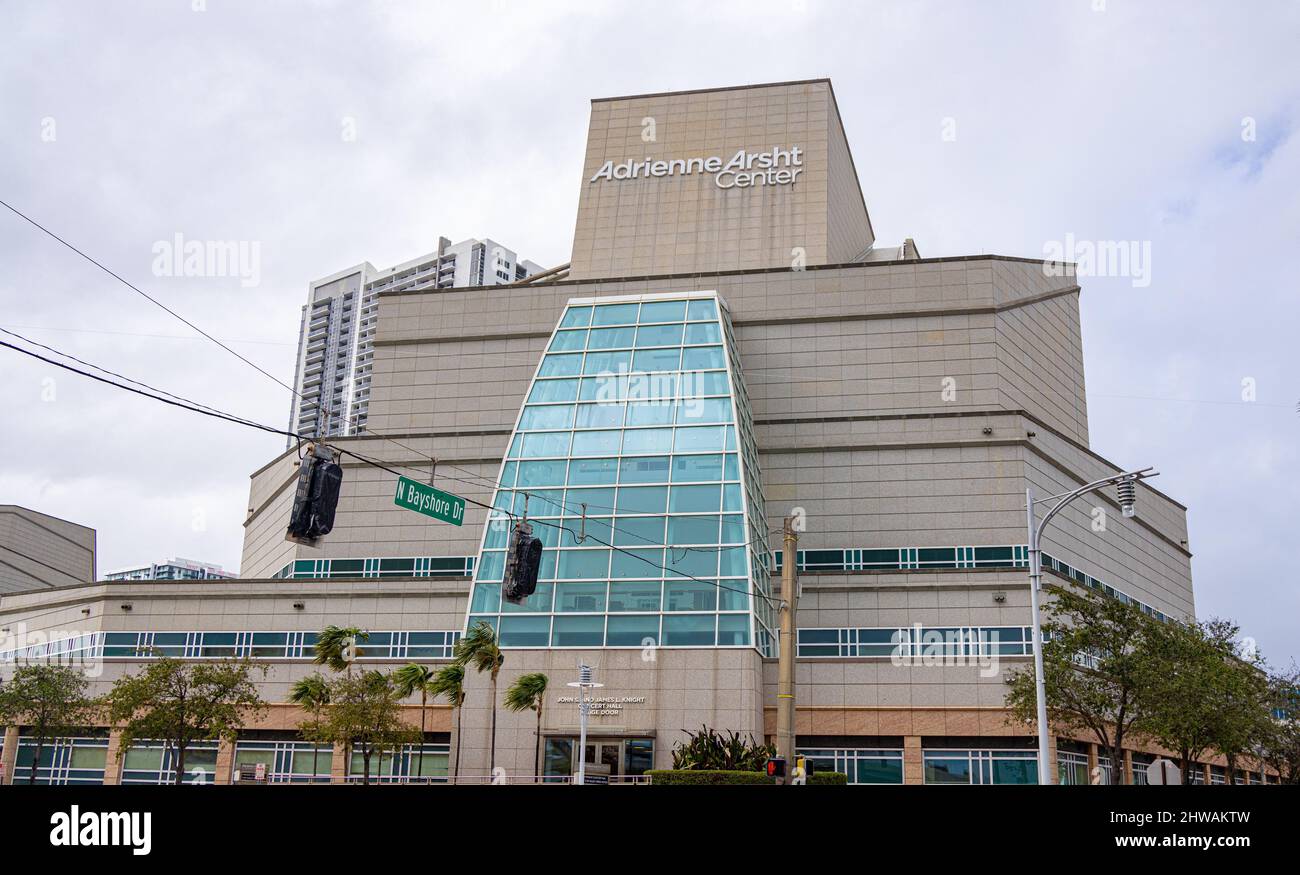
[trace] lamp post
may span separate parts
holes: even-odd
[[[1050,520],[1069,503],[1076,498],[1115,483],[1123,517],[1128,518],[1135,516],[1136,482],[1158,474],[1149,468],[1123,473],[1091,482],[1071,491],[1047,497],[1039,501],[1057,501],[1040,521],[1036,520],[1035,503],[1032,485],[1026,488],[1029,569],[1031,593],[1032,633],[1035,679],[1038,743],[1038,773],[1040,785],[1052,783],[1048,741],[1049,737],[1040,615],[1041,565],[1041,535]]]
[[[575,682],[569,682],[566,686],[579,688],[580,728],[579,753],[579,763],[576,784],[585,785],[585,745],[587,734],[588,717],[591,706],[591,701],[588,695],[588,690],[594,688],[602,688],[604,684],[596,683],[592,680],[592,669],[584,663],[579,664],[579,680]]]

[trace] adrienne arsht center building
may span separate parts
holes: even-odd
[[[481,619],[495,627],[506,653],[500,690],[524,673],[547,673],[540,769],[561,777],[575,770],[579,714],[569,686],[584,661],[603,685],[590,722],[587,758],[614,780],[670,766],[673,744],[701,726],[770,738],[776,729],[777,611],[782,563],[797,562],[802,591],[797,618],[797,746],[861,784],[1034,782],[1034,729],[1007,719],[1004,673],[1031,664],[1024,490],[1048,496],[1124,470],[1090,448],[1077,279],[1034,259],[986,255],[924,259],[910,239],[878,242],[829,80],[593,100],[570,264],[507,285],[380,291],[367,432],[334,442],[424,482],[436,458],[436,486],[499,510],[470,506],[460,527],[394,505],[396,476],[349,457],[334,530],[313,549],[284,540],[299,462],[293,448],[252,474],[240,580],[88,583],[2,598],[3,626],[81,631],[81,638],[54,646],[103,654],[98,689],[147,660],[146,648],[194,659],[247,655],[270,666],[262,695],[276,706],[237,740],[198,755],[224,783],[241,763],[266,762],[270,781],[311,779],[313,755],[294,730],[302,715],[285,701],[292,682],[310,673],[314,633],[329,623],[369,629],[360,662],[386,669],[412,661],[445,664],[456,638]],[[1138,517],[1125,520],[1112,492],[1076,504],[1046,532],[1047,573],[1181,619],[1195,615],[1184,506],[1141,484]],[[446,702],[429,705],[424,772],[445,776],[454,745],[464,777],[489,774],[487,675],[470,674],[460,733]],[[110,729],[61,742],[47,770],[54,780],[154,781],[169,768],[162,749],[138,749],[118,763]],[[526,516],[545,546],[538,591],[519,606],[500,597],[509,521]],[[498,710],[496,763],[513,776],[534,775],[535,714]],[[1054,738],[1060,781],[1085,782],[1092,766],[1141,770],[1152,752],[1137,748],[1111,765],[1086,738]],[[343,781],[358,768],[341,748],[319,759],[315,774]],[[24,762],[21,730],[10,727],[1,752],[8,778]],[[793,515],[801,527],[798,556],[781,555],[781,520]],[[949,642],[947,660],[922,660],[922,641],[938,632]],[[398,779],[418,768],[411,751],[384,764]],[[1107,512],[1105,532],[1093,530],[1094,506]]]

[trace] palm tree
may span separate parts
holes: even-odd
[[[319,724],[322,712],[330,703],[329,681],[318,673],[302,678],[295,682],[291,688],[289,701],[307,710],[312,716],[314,724]],[[313,765],[311,781],[315,783],[318,773],[319,735],[314,733]]]
[[[355,658],[364,653],[356,644],[368,639],[369,633],[356,627],[340,627],[328,624],[319,634],[315,646],[314,664],[325,665],[335,672],[344,671],[350,676],[352,663]]]
[[[544,700],[548,684],[548,676],[542,673],[531,673],[520,676],[507,690],[504,703],[507,709],[516,712],[527,710],[536,710],[537,720],[535,735],[535,753],[534,762],[535,774],[539,774],[541,727]]]
[[[461,707],[465,700],[464,682],[465,670],[463,664],[453,663],[439,670],[434,676],[428,688],[431,696],[445,696],[456,714],[456,749],[453,775],[458,777],[461,729]]]
[[[467,634],[457,641],[454,650],[454,661],[462,666],[471,665],[480,673],[487,670],[490,674],[490,690],[491,700],[490,719],[491,731],[490,754],[490,771],[495,772],[495,758],[497,681],[499,672],[504,660],[504,655],[500,649],[495,631],[486,621],[479,621]]]
[[[393,680],[398,698],[407,698],[418,690],[421,696],[420,727],[420,736],[421,742],[418,754],[417,774],[423,779],[423,758],[427,700],[434,677],[434,673],[431,667],[410,663],[394,672]]]

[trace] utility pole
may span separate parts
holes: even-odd
[[[777,724],[776,744],[778,757],[784,758],[788,764],[793,764],[795,748],[795,618],[798,600],[797,581],[797,535],[793,528],[791,519],[787,517],[783,522],[783,554],[778,663]]]
[[[585,752],[587,733],[588,719],[592,705],[588,690],[603,687],[603,684],[594,682],[591,669],[585,662],[579,664],[579,680],[575,682],[569,682],[567,686],[579,688],[580,729],[578,769],[575,778],[574,783],[578,785],[585,785],[586,759]]]

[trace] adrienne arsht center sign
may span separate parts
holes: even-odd
[[[793,185],[803,170],[803,149],[797,145],[786,149],[774,147],[767,151],[753,152],[740,149],[728,158],[719,155],[678,159],[630,159],[620,163],[606,161],[589,182],[684,176],[705,173],[713,174],[715,185],[721,189],[744,188],[769,185]]]

